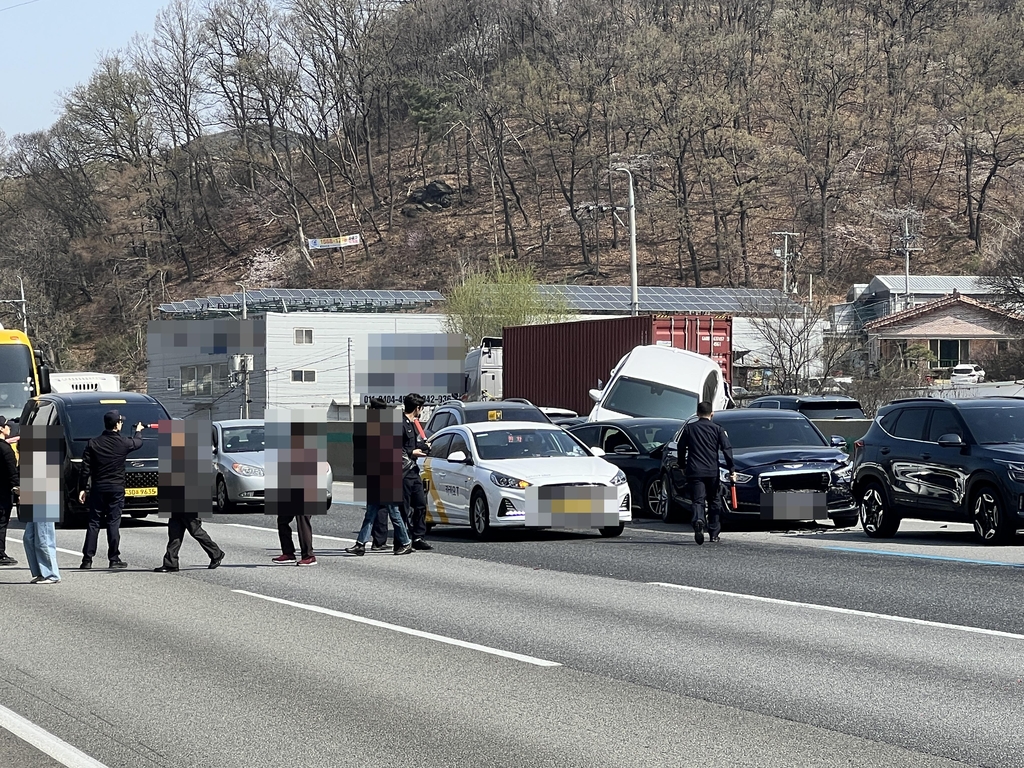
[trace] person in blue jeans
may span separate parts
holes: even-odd
[[[60,583],[61,577],[57,560],[55,526],[54,522],[27,522],[25,526],[23,542],[30,571],[33,577],[31,582],[40,584],[49,585]]]
[[[397,411],[389,408],[384,402],[374,398],[364,413],[366,418],[355,424],[353,434],[353,465],[357,488],[366,487],[366,511],[355,546],[345,549],[346,553],[361,556],[365,553],[366,544],[372,540],[372,531],[379,510],[387,510],[395,532],[395,555],[409,554],[413,548],[408,529],[403,519],[401,506],[403,499],[402,472],[402,433]]]

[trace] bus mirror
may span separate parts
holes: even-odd
[[[43,363],[38,369],[40,388],[39,394],[48,394],[51,392],[50,373],[50,369],[47,364]]]

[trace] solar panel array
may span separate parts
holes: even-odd
[[[665,287],[642,287],[637,288],[640,312],[671,313],[720,313],[743,314],[758,310],[765,311],[786,307],[799,312],[799,306],[780,291],[769,289]],[[549,296],[561,294],[572,309],[583,312],[595,313],[608,312],[628,312],[630,308],[631,290],[629,286],[552,285],[540,287],[541,291]]]
[[[398,310],[434,304],[444,299],[438,291],[400,290],[342,290],[320,289],[283,289],[270,288],[247,291],[244,297],[248,311],[362,311]],[[197,315],[225,312],[240,311],[242,306],[242,293],[235,293],[169,303],[160,305],[161,313]]]

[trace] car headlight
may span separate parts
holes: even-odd
[[[1007,467],[1010,478],[1014,481],[1024,483],[1024,463],[999,460],[995,462]]]
[[[236,474],[247,477],[264,477],[264,469],[259,467],[237,463],[232,463],[232,469]]]
[[[848,462],[841,465],[833,470],[833,477],[839,482],[849,482],[852,476],[852,465]]]
[[[613,486],[619,486],[627,482],[626,476],[622,470],[618,470],[614,477],[612,478],[611,482]]]
[[[490,479],[492,483],[501,488],[524,489],[532,485],[528,481],[522,480],[493,471],[490,475]]]
[[[735,473],[736,478],[735,482],[738,484],[743,484],[751,482],[754,479],[752,475],[739,472]],[[731,480],[729,471],[724,468],[720,468],[720,479],[721,483],[728,484],[732,482]]]

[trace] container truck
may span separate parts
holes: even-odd
[[[732,336],[732,316],[688,314],[663,316],[652,315],[504,328],[503,336],[503,397],[526,398],[538,406],[565,408],[583,414],[592,412],[594,402],[588,392],[592,389],[603,390],[609,381],[613,369],[636,347],[650,345],[674,347],[709,357],[718,364],[725,382],[731,382]]]

